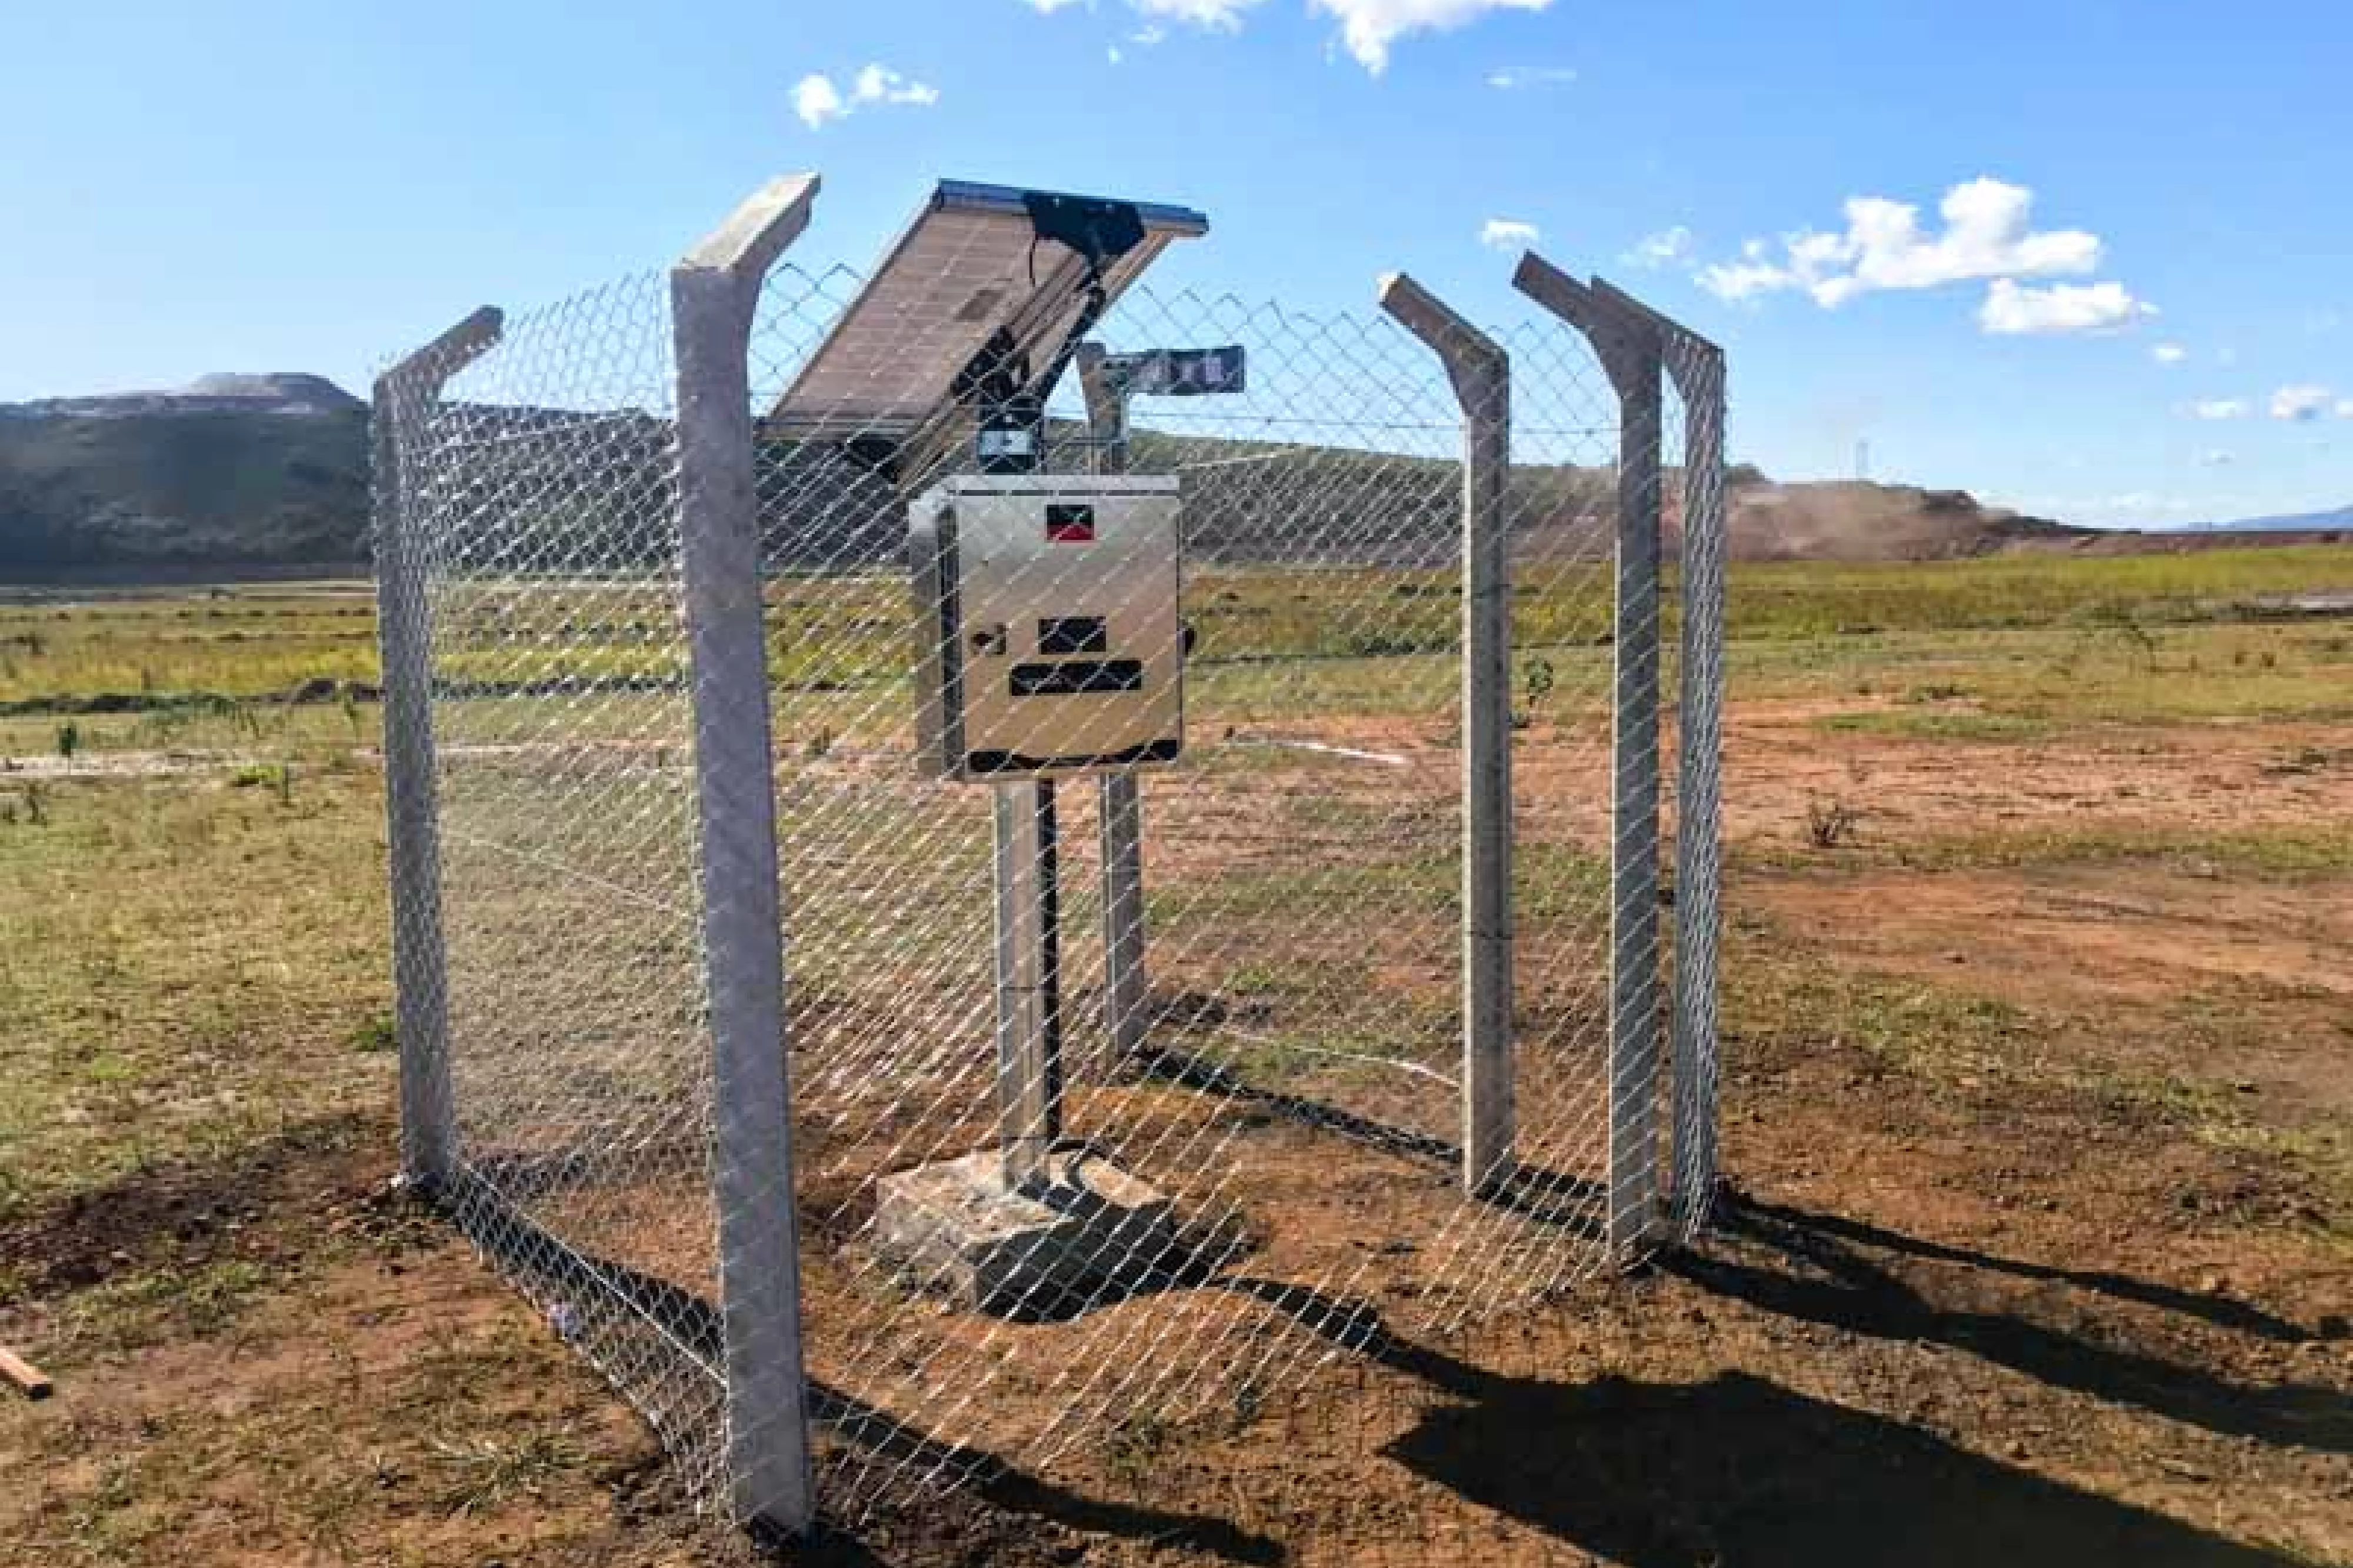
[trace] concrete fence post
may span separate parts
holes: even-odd
[[[754,430],[749,389],[748,342],[764,278],[776,258],[804,228],[819,181],[811,174],[772,181],[672,268],[670,279],[677,397],[678,502],[691,682],[702,855],[702,917],[713,1067],[714,1184],[725,1357],[728,1464],[733,1511],[738,1522],[800,1534],[811,1524],[814,1505],[801,1334],[781,915]]]
[[[1725,361],[1720,347],[1598,279],[1595,287],[1606,298],[1649,319],[1662,343],[1664,366],[1684,406],[1681,562],[1681,625],[1673,994],[1673,1129],[1671,1188],[1676,1233],[1687,1240],[1705,1226],[1715,1186],[1718,1083],[1716,1022],[1721,866],[1721,724],[1728,545],[1725,480]]]
[[[447,1037],[447,996],[436,751],[432,725],[430,607],[427,588],[429,552],[415,479],[419,445],[431,441],[435,411],[445,384],[498,342],[503,326],[501,311],[484,306],[387,370],[374,384],[371,434],[389,871],[396,990],[396,1027],[400,1060],[402,1177],[416,1190],[429,1194],[446,1184],[459,1153]]]
[[[1629,309],[1620,299],[1577,282],[1531,253],[1524,256],[1513,279],[1517,289],[1589,340],[1620,401],[1614,631],[1611,977],[1609,1079],[1609,1240],[1620,1260],[1632,1261],[1660,1238],[1662,1218],[1659,1198],[1662,1072],[1658,903],[1662,361],[1657,331],[1645,313]]]
[[[1463,889],[1463,959],[1462,1181],[1472,1194],[1489,1194],[1509,1183],[1515,1165],[1514,1056],[1513,1043],[1513,800],[1511,776],[1509,556],[1506,512],[1511,417],[1510,367],[1506,353],[1409,278],[1392,274],[1379,285],[1380,307],[1435,353],[1447,372],[1465,422],[1462,557]]]

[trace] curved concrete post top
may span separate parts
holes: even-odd
[[[1514,288],[1588,338],[1621,398],[1640,386],[1660,347],[1660,332],[1651,314],[1606,285],[1582,283],[1532,251],[1524,253],[1512,277]]]
[[[1383,275],[1377,285],[1379,307],[1438,354],[1466,406],[1487,393],[1485,388],[1474,386],[1471,378],[1484,378],[1508,372],[1509,358],[1506,351],[1409,276],[1401,272]]]
[[[805,228],[822,180],[817,173],[807,172],[776,177],[745,199],[722,224],[681,256],[673,272],[719,272],[738,279],[760,279]]]
[[[1660,337],[1665,352],[1665,367],[1679,394],[1690,401],[1702,395],[1704,389],[1694,382],[1711,373],[1720,377],[1724,355],[1719,345],[1597,275],[1591,279],[1590,290],[1608,305],[1646,321]]]
[[[503,331],[503,312],[497,307],[485,304],[425,344],[395,362],[375,378],[378,388],[402,395],[421,387],[429,395],[497,343]]]

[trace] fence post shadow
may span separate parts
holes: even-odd
[[[2083,1289],[2101,1296],[2192,1317],[2216,1327],[2280,1343],[2311,1337],[2295,1326],[2250,1305],[2100,1271],[2057,1268],[1971,1252],[1860,1222],[1732,1196],[1721,1205],[1717,1244],[1665,1260],[1663,1269],[1703,1289],[1771,1312],[1880,1339],[1929,1342],[1952,1346],[2051,1385],[2136,1407],[2221,1435],[2353,1454],[2353,1395],[2314,1384],[2240,1384],[2145,1352],[2116,1348],[2006,1311],[1942,1305],[1865,1249]]]

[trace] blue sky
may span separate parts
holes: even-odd
[[[1951,486],[2084,521],[2173,521],[2317,508],[2353,501],[2353,205],[2343,198],[2353,132],[2353,8],[2336,3],[2081,0],[1641,5],[1576,0],[720,0],[698,5],[116,0],[74,6],[19,4],[1,14],[0,399],[177,384],[214,369],[315,369],[356,386],[373,363],[484,300],[519,307],[667,259],[766,175],[815,167],[827,182],[807,251],[865,262],[939,175],[1181,201],[1208,211],[1215,232],[1166,261],[1159,279],[1327,308],[1368,306],[1375,274],[1402,267],[1480,316],[1512,315],[1511,247],[1482,244],[1490,223],[1529,226],[1551,259],[1614,277],[1728,347],[1736,455],[1788,477],[1847,474],[1867,437],[1874,476]]]

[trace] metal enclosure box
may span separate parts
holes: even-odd
[[[1098,772],[1173,761],[1181,752],[1183,632],[1180,616],[1181,544],[1178,481],[1172,477],[1021,475],[955,477],[926,492],[910,509],[910,552],[919,640],[915,693],[919,754],[924,772],[953,779],[1007,779]]]

